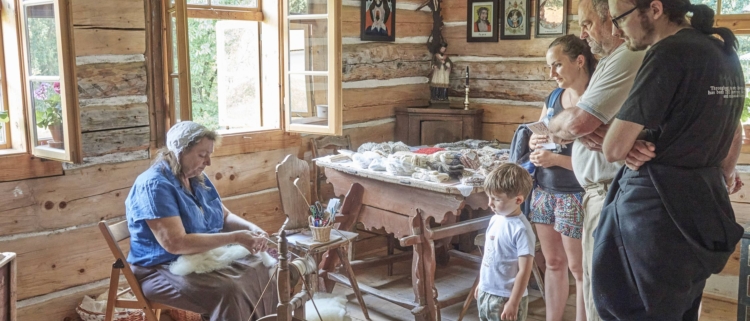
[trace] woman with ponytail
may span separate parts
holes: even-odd
[[[727,28],[714,28],[713,11],[704,5],[693,5],[687,0],[608,0],[614,28],[612,33],[624,39],[629,49],[635,51],[648,49],[631,91],[604,139],[603,152],[609,162],[624,160],[626,164],[619,172],[610,189],[596,230],[592,272],[593,296],[602,320],[697,320],[701,296],[708,276],[722,270],[743,233],[742,227],[736,223],[728,195],[738,190],[741,185],[735,167],[741,145],[739,120],[745,95],[744,78],[736,51],[737,39]]]

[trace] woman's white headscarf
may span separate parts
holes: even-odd
[[[173,152],[179,161],[180,159],[180,155],[187,146],[203,133],[208,130],[207,128],[197,123],[190,121],[181,121],[170,128],[167,134],[167,147],[169,151]]]

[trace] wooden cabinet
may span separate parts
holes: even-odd
[[[410,146],[429,145],[433,145],[438,143],[453,142],[466,139],[477,139],[481,138],[482,132],[482,121],[483,109],[473,109],[469,110],[457,109],[408,108],[396,108],[396,117],[395,140],[403,142]]]

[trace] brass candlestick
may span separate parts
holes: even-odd
[[[465,87],[465,95],[464,106],[465,106],[464,110],[469,110],[469,94],[470,90],[468,85],[466,86]]]
[[[465,74],[465,97],[464,106],[465,106],[464,110],[469,110],[469,90],[470,92],[469,85],[469,67],[467,66]]]

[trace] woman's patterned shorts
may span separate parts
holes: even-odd
[[[576,239],[581,239],[582,235],[583,219],[583,213],[582,200],[584,193],[573,193],[555,194],[547,192],[540,187],[537,187],[532,194],[531,213],[530,218],[531,222],[537,223],[554,225],[554,230],[568,237]]]

